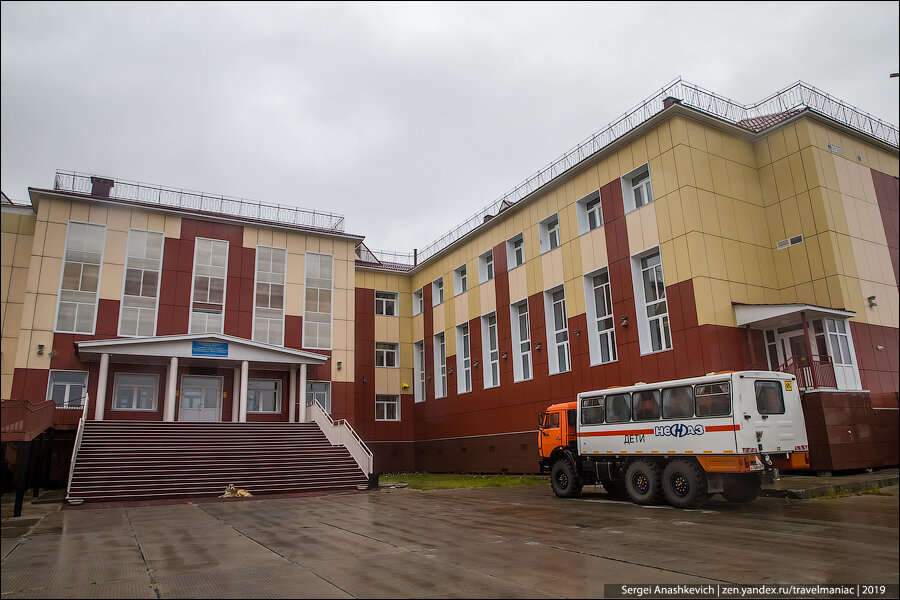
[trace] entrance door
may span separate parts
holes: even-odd
[[[208,377],[184,376],[182,380],[179,421],[221,421],[222,377]]]

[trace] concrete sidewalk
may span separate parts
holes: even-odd
[[[832,495],[838,495],[872,489],[877,486],[883,494],[897,495],[897,489],[900,482],[900,471],[897,467],[868,470],[835,472],[829,476],[820,476],[816,474],[801,474],[797,472],[781,475],[780,479],[773,484],[764,488],[761,495],[771,497],[779,497],[797,499],[815,498]]]

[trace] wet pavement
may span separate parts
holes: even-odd
[[[758,583],[898,583],[898,496],[866,495],[821,499],[764,497],[749,505],[732,505],[717,497],[700,510],[678,510],[667,506],[645,507],[614,500],[591,486],[579,500],[557,499],[546,485],[423,491],[405,488],[356,493],[148,505],[123,505],[60,510],[60,504],[28,504],[21,518],[9,519],[4,495],[1,598],[257,598],[602,597],[604,584]]]

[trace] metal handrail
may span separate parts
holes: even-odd
[[[345,447],[363,472],[368,476],[373,473],[373,455],[371,451],[347,420],[341,419],[336,421],[332,419],[330,415],[324,411],[318,402],[314,402],[311,406],[314,420],[332,445],[341,445]]]
[[[70,502],[70,493],[76,460],[82,441],[85,424],[87,419],[89,402],[89,395],[85,394],[83,398],[84,404],[82,415],[79,420],[71,461],[66,493],[66,500]]]

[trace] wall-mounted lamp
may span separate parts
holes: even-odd
[[[337,361],[337,365],[336,367],[339,372],[342,368],[342,361]]]
[[[577,329],[574,331],[576,337],[580,337],[581,331]]]
[[[426,380],[431,380],[431,374],[427,374],[426,376]]]
[[[507,359],[507,352],[503,352],[502,354],[502,358],[505,359]]]
[[[44,353],[44,344],[39,344],[37,347],[37,354],[39,355],[43,355]]]
[[[363,384],[366,384],[367,382],[367,376],[363,376],[362,380]]]
[[[541,343],[542,342],[539,341],[535,342],[535,348],[537,351],[541,351],[542,347]]]
[[[479,364],[478,360],[474,360],[473,362],[473,366],[476,368],[478,368]]]
[[[453,371],[454,372],[452,367],[451,366],[448,370],[448,374],[451,375],[453,375]]]
[[[869,307],[876,307],[877,305],[876,301],[876,297],[877,296],[873,295],[867,297]]]
[[[620,325],[623,327],[627,327],[628,325],[628,321],[627,316],[622,315],[624,316],[620,316],[620,321],[621,319]]]
[[[410,387],[411,386],[407,383],[403,383],[402,382],[401,387],[404,390],[408,390]]]

